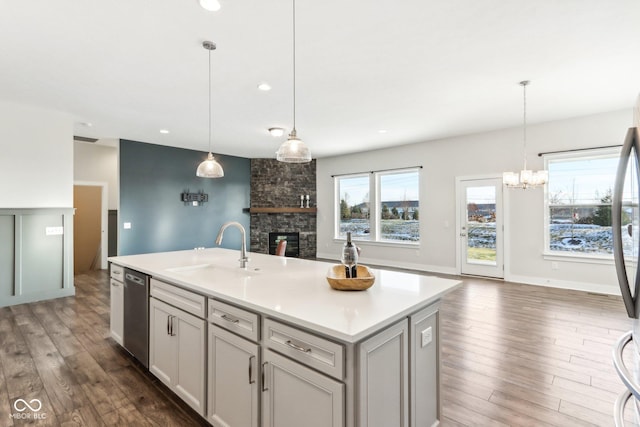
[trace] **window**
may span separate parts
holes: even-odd
[[[547,247],[550,252],[578,255],[612,256],[613,250],[613,243],[611,219],[611,210],[612,196],[618,162],[619,150],[594,150],[579,155],[565,156],[549,156],[545,159],[549,175],[546,203],[546,219],[548,226]],[[632,192],[625,190],[623,216],[623,224],[631,223],[632,209],[637,209],[637,194],[632,201]],[[631,171],[635,171],[635,166],[629,166],[628,170],[627,183],[636,182],[631,179]],[[627,236],[630,241],[624,243],[625,248],[632,248],[631,236]]]
[[[346,238],[346,234],[349,230],[355,240],[404,243],[419,243],[419,169],[406,169],[404,170],[384,171],[336,177],[336,201],[338,208],[336,238]]]
[[[337,178],[339,201],[339,226],[338,237],[342,238],[346,238],[346,233],[350,231],[352,234],[352,238],[360,240],[370,240],[371,233],[369,201],[370,183],[370,177],[368,173],[367,175],[361,175],[345,176]]]

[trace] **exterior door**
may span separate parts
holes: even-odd
[[[502,205],[502,180],[498,178],[486,178],[484,179],[464,179],[459,181],[458,191],[459,203],[459,216],[460,268],[461,274],[475,275],[498,278],[504,278],[503,224]]]

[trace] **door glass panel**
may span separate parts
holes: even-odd
[[[477,186],[466,188],[466,228],[467,232],[466,247],[466,257],[468,263],[476,264],[497,265],[496,236],[496,186]]]

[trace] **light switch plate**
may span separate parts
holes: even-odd
[[[428,327],[428,328],[422,331],[421,334],[421,346],[424,347],[430,343],[431,343],[433,338],[432,333],[432,327]]]
[[[131,229],[131,224],[130,222],[126,222],[122,225],[124,225],[124,229]]]

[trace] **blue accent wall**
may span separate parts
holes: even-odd
[[[210,179],[196,177],[195,172],[199,163],[206,158],[206,153],[190,150],[125,140],[120,140],[120,213],[118,222],[119,232],[119,255],[162,252],[215,246],[215,239],[220,228],[226,221],[238,221],[247,229],[247,247],[249,247],[249,235],[250,215],[242,210],[250,206],[250,159],[231,156],[215,156],[223,167],[226,175],[222,178]],[[181,200],[181,193],[187,190],[192,193],[203,192],[208,194],[208,201],[200,206],[185,205]],[[239,249],[241,240],[239,229],[226,229],[222,247]],[[124,222],[131,222],[131,229],[124,229]]]

